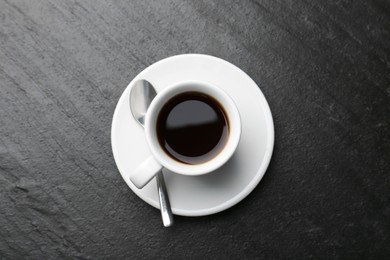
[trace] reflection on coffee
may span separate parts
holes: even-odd
[[[227,141],[229,134],[229,121],[223,108],[219,102],[208,95],[198,92],[187,92],[178,95],[172,98],[164,105],[159,114],[157,120],[157,136],[160,144],[163,149],[169,156],[178,161],[187,164],[198,164],[206,162],[215,157],[224,147]]]

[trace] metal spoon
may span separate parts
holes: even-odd
[[[140,125],[144,128],[145,119],[145,115],[150,104],[154,98],[157,94],[154,88],[151,83],[146,80],[138,80],[134,85],[131,90],[130,95],[130,108],[133,116]],[[156,176],[158,192],[161,214],[164,226],[167,227],[171,226],[173,223],[173,217],[171,209],[162,170]]]

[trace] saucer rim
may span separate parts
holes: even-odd
[[[118,170],[125,182],[134,193],[141,199],[150,205],[158,209],[160,208],[158,203],[151,198],[142,196],[135,186],[134,187],[125,180],[126,175],[120,169],[115,153],[114,144],[113,140],[116,132],[114,123],[119,111],[118,103],[122,99],[124,94],[129,91],[129,87],[137,80],[141,78],[140,75],[146,74],[150,70],[151,70],[156,66],[160,66],[164,63],[170,62],[173,60],[191,57],[213,60],[224,63],[228,66],[238,71],[243,76],[253,83],[260,95],[262,109],[264,113],[267,131],[267,144],[262,162],[252,180],[246,185],[244,189],[232,198],[214,207],[198,210],[185,210],[172,207],[172,212],[176,215],[196,217],[199,216],[204,216],[214,214],[225,210],[237,204],[250,194],[262,179],[268,167],[272,157],[274,146],[275,137],[273,117],[268,103],[263,93],[260,88],[252,78],[237,66],[225,60],[211,55],[193,53],[189,54],[181,54],[168,57],[158,61],[150,65],[136,75],[126,87],[117,102],[113,116],[111,128],[111,146],[114,160]]]

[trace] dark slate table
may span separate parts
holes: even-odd
[[[385,0],[353,1],[143,1],[46,1],[0,0],[0,259],[295,259],[390,259],[390,2]],[[130,80],[147,66],[163,58],[180,53],[204,53],[220,57],[242,68],[261,86],[273,112],[276,137],[274,154],[267,173],[257,188],[242,202],[230,209],[215,215],[195,218],[175,217],[176,225],[168,230],[162,227],[160,213],[137,197],[124,183],[114,163],[110,142],[111,121],[116,103]]]

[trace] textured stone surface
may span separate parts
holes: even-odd
[[[92,259],[206,258],[249,259],[296,259],[309,258],[390,259],[390,246],[390,5],[388,1],[266,1],[143,1],[40,1],[0,0],[0,259],[46,259],[69,258]],[[142,201],[126,186],[116,168],[110,147],[110,125],[116,102],[131,79],[145,67],[163,58],[180,53],[203,53],[218,56],[239,66],[258,83],[268,100],[274,116],[276,136],[274,156],[262,182],[245,200],[227,211],[211,216],[196,218],[176,217],[176,225],[168,230],[162,227],[159,212]]]

